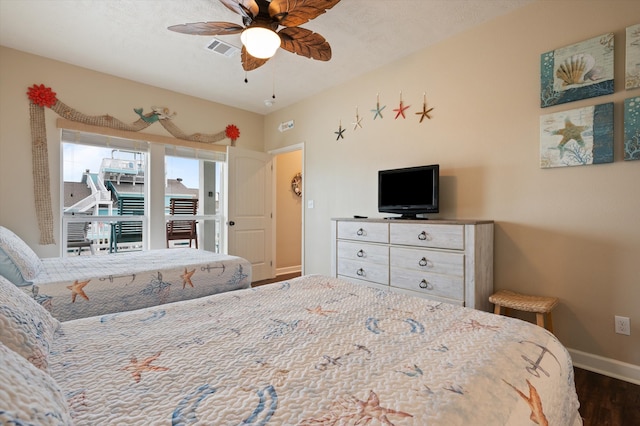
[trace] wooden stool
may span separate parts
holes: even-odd
[[[551,311],[558,304],[558,299],[554,297],[533,296],[520,294],[506,290],[500,290],[489,297],[489,301],[495,305],[494,313],[500,315],[501,313],[501,308],[505,307],[505,315],[509,308],[523,311],[536,313],[536,319],[537,325],[546,329],[553,333],[553,327]],[[547,323],[545,328],[545,315],[547,318]]]

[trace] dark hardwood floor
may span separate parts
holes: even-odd
[[[627,426],[640,425],[640,386],[627,382],[578,368],[574,368],[576,388],[580,405],[579,411],[583,419],[584,426]]]
[[[584,426],[640,426],[640,386],[576,367],[574,368],[576,389],[580,405],[579,411],[582,418]],[[298,273],[278,276],[274,279],[251,283],[253,287],[294,278],[301,275]]]
[[[273,279],[261,280],[262,281],[252,282],[252,287],[255,287],[280,281],[292,279],[300,276],[302,274],[298,273],[293,273],[289,274],[286,274],[280,275]]]

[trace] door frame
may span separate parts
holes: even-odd
[[[283,154],[295,151],[301,151],[301,172],[303,177],[302,182],[301,224],[301,240],[300,244],[301,256],[301,275],[305,275],[305,203],[306,197],[305,180],[305,146],[304,141],[296,144],[273,150],[267,151],[267,153],[274,157],[280,154]],[[272,203],[274,214],[274,219],[272,222],[272,249],[273,258],[277,260],[276,239],[276,217],[278,213],[276,203],[276,191],[278,191],[276,183],[276,173],[274,169],[272,176],[273,181],[272,186],[275,190],[272,190]]]

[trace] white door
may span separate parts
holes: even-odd
[[[235,147],[227,147],[227,194],[228,198],[226,215],[228,253],[245,258],[252,264],[252,281],[258,281],[275,277],[272,256],[272,155],[261,152],[248,150]]]

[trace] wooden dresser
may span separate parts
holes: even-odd
[[[332,219],[332,275],[353,282],[384,289],[389,289],[413,295],[487,311],[492,311],[488,298],[493,292],[493,221],[442,220],[344,219]]]

